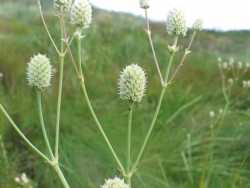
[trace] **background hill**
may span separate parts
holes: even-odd
[[[213,121],[209,115],[210,110],[217,112],[223,107],[225,103],[221,89],[221,84],[217,61],[218,57],[227,58],[233,57],[239,61],[250,62],[250,31],[232,31],[228,32],[202,31],[195,41],[192,54],[183,70],[179,73],[177,82],[170,87],[164,102],[156,128],[137,176],[134,181],[138,188],[151,187],[157,188],[168,187],[174,188],[237,187],[246,188],[250,186],[249,161],[249,110],[250,100],[248,92],[244,93],[237,90],[233,94],[237,99],[235,105],[230,106],[230,111],[214,138],[215,142],[213,160],[209,160],[210,149],[210,127]],[[124,147],[126,136],[127,108],[126,104],[120,101],[117,95],[117,80],[120,72],[125,65],[132,63],[137,63],[145,68],[149,79],[147,94],[142,104],[136,110],[133,140],[136,149],[132,154],[136,155],[142,139],[145,134],[158,98],[160,88],[154,67],[152,57],[145,33],[143,19],[129,15],[104,11],[95,9],[94,14],[94,22],[87,34],[84,45],[86,50],[86,60],[87,86],[98,114],[104,123],[106,132],[111,137],[120,156],[125,160],[125,152]],[[16,122],[29,138],[33,140],[38,147],[43,147],[40,129],[38,125],[34,94],[26,84],[26,64],[31,56],[39,52],[48,54],[52,61],[55,68],[57,68],[57,57],[42,26],[38,11],[34,5],[12,3],[8,0],[7,3],[1,3],[0,10],[0,71],[3,76],[0,82],[0,102],[6,106]],[[68,59],[66,63],[66,73],[64,88],[62,115],[62,132],[61,151],[63,158],[63,166],[72,187],[83,187],[98,188],[105,178],[118,174],[114,163],[90,115],[80,92],[77,79],[73,73],[73,69]],[[0,153],[0,187],[7,188],[16,188],[14,178],[24,171],[39,188],[61,187],[54,174],[25,144],[14,131],[1,113],[0,118],[0,134],[2,138]],[[153,36],[162,68],[166,66],[168,58],[167,47],[170,40],[166,33],[164,23],[152,23]],[[45,103],[46,116],[49,126],[49,134],[53,139],[54,129],[57,74],[54,76],[53,86],[46,96]],[[55,16],[47,10],[46,17],[53,35],[58,39],[58,27]],[[178,118],[172,115],[184,104],[189,104],[178,113]],[[190,153],[187,163],[182,153]],[[188,39],[184,39],[181,49],[186,45]],[[191,148],[186,144],[191,141]],[[250,78],[246,74],[245,79]]]

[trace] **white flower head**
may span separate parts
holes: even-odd
[[[108,179],[104,182],[106,183],[100,187],[102,188],[129,188],[128,184],[126,184],[124,180],[117,177],[116,177],[112,179]]]
[[[209,114],[210,118],[214,118],[215,116],[215,112],[214,111],[210,111]]]
[[[139,66],[135,64],[133,64],[128,66],[121,72],[118,85],[119,85],[119,92],[120,98],[124,100],[128,100],[134,102],[141,102],[142,99],[144,95],[146,86],[146,76],[144,70]]]
[[[180,36],[178,35],[186,36],[187,30],[186,20],[184,14],[181,10],[175,9],[174,9],[170,11],[167,18],[166,27],[167,31],[169,35],[173,35]]]
[[[148,9],[150,7],[149,2],[149,0],[140,0],[140,7],[144,9]]]
[[[68,13],[70,9],[72,4],[72,0],[54,0],[54,7],[57,12],[62,13]]]
[[[193,27],[193,30],[197,31],[201,31],[203,28],[203,23],[202,19],[197,19],[194,23],[192,29]]]
[[[89,27],[92,21],[92,7],[88,0],[75,0],[71,8],[70,15],[71,24],[81,29],[84,29]]]
[[[31,86],[42,90],[50,86],[51,82],[52,72],[52,67],[49,59],[44,55],[39,54],[34,56],[33,56],[28,64],[27,71],[27,76],[28,84]]]

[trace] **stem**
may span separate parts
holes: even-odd
[[[164,84],[164,82],[160,68],[158,59],[156,55],[154,44],[152,39],[150,25],[148,16],[148,12],[146,8],[145,10],[145,14],[146,26],[146,32],[148,36],[149,42],[153,55],[155,65],[157,69],[157,70],[160,80],[162,87]]]
[[[168,65],[166,70],[165,77],[165,84],[168,84],[168,79],[170,75],[170,71],[172,66],[175,55],[176,52],[172,52],[171,56],[170,57]],[[176,47],[177,47],[178,39],[178,37],[179,36],[175,37],[173,46]]]
[[[60,54],[60,52],[51,35],[47,25],[45,21],[43,13],[41,4],[40,0],[37,0],[38,5],[39,9],[39,11],[43,24],[46,31],[48,35],[50,40],[54,47],[57,53]]]
[[[83,69],[80,69],[80,75],[81,87],[84,94],[85,99],[87,103],[89,109],[94,120],[98,127],[98,128],[102,135],[111,152],[121,171],[124,176],[126,175],[126,173],[125,169],[117,155],[114,149],[105,132],[99,120],[98,119],[96,114],[93,108],[89,98],[85,84],[84,77],[82,70]],[[81,38],[79,35],[78,42],[78,49],[79,47],[78,52],[79,64],[79,68],[81,68],[81,44],[80,45],[81,39]]]
[[[41,157],[47,162],[50,162],[50,160],[38,149],[32,144],[29,140],[22,132],[15,123],[9,115],[8,113],[2,105],[0,103],[0,108],[3,113],[11,124],[16,131],[29,146]]]
[[[56,172],[62,183],[64,187],[65,188],[70,188],[69,184],[68,183],[63,174],[63,173],[60,168],[58,164],[57,164],[53,166],[55,171],[56,171]]]
[[[149,129],[147,133],[146,137],[143,143],[138,156],[135,163],[134,164],[133,169],[132,167],[132,172],[134,172],[136,170],[137,166],[139,163],[143,154],[150,137],[152,133],[152,131],[155,125],[157,118],[158,117],[162,102],[166,91],[166,87],[163,87],[161,92],[160,96],[156,110],[154,114],[154,116]]]
[[[37,91],[37,101],[38,105],[39,113],[40,122],[43,134],[44,139],[48,150],[51,158],[52,160],[54,157],[50,144],[47,133],[45,126],[45,124],[43,116],[42,104],[42,100],[41,91]]]
[[[63,27],[64,23],[63,24],[63,19],[64,18],[60,17],[61,35],[61,52],[59,57],[60,61],[59,68],[59,83],[58,94],[57,109],[56,126],[55,149],[55,158],[58,159],[59,157],[59,146],[60,128],[60,123],[61,109],[62,91],[63,83],[64,65],[64,60],[65,56],[63,55],[64,49],[64,40],[63,42],[64,35],[64,31]]]
[[[6,149],[4,143],[2,136],[1,134],[0,136],[0,146],[3,153],[3,157],[5,162],[5,164],[9,169],[9,162]]]
[[[130,106],[128,120],[128,135],[127,142],[128,140],[127,156],[128,154],[127,159],[127,168],[128,180],[129,188],[131,188],[131,175],[128,173],[130,173],[131,157],[131,142],[132,128],[133,112],[134,107],[134,103],[133,102]]]

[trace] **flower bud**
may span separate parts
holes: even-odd
[[[186,22],[185,17],[183,12],[177,9],[174,9],[170,11],[168,17],[167,16],[167,21],[166,25],[167,31],[169,35],[173,35],[180,36],[178,35],[186,36],[187,30]]]
[[[150,7],[149,4],[149,0],[140,0],[140,7],[144,9],[148,9]]]
[[[72,0],[54,0],[54,7],[57,12],[67,13],[70,9],[72,4]]]
[[[194,23],[192,29],[193,27],[193,30],[197,31],[201,31],[203,28],[203,21],[201,19],[197,19]]]
[[[129,188],[128,184],[125,183],[124,180],[117,177],[114,177],[116,178],[106,180],[104,185],[101,186],[101,188]]]
[[[44,89],[50,86],[51,82],[52,72],[52,67],[50,63],[50,60],[44,55],[39,54],[34,56],[33,56],[28,64],[27,71],[27,76],[28,84],[33,87],[40,89]]]
[[[92,8],[88,0],[75,0],[72,6],[70,14],[70,18],[72,25],[74,25],[79,28],[83,29],[88,28],[92,21]]]
[[[128,100],[132,102],[141,102],[145,92],[146,82],[146,78],[145,73],[141,67],[135,64],[133,64],[128,66],[122,71],[120,76],[118,86],[119,84],[119,92],[120,98],[124,100]]]

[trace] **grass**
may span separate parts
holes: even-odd
[[[133,180],[135,187],[142,188],[152,187],[157,188],[204,188],[208,187],[219,188],[223,187],[234,188],[238,187],[245,188],[250,187],[249,160],[249,112],[248,108],[250,101],[245,93],[230,110],[220,128],[216,130],[216,134],[212,136],[210,127],[213,121],[209,116],[209,111],[223,108],[224,103],[216,61],[218,56],[227,57],[234,57],[242,61],[249,61],[250,39],[249,31],[225,32],[205,31],[198,36],[194,45],[193,52],[185,67],[180,73],[175,84],[170,87],[164,100],[154,133],[139,168],[137,175]],[[87,54],[85,67],[87,76],[87,86],[97,112],[122,161],[125,162],[126,152],[126,126],[128,111],[127,104],[119,100],[117,93],[117,79],[122,68],[126,65],[132,63],[137,63],[147,70],[148,82],[147,95],[141,105],[137,106],[133,129],[133,158],[134,160],[152,118],[152,113],[155,109],[160,88],[146,36],[143,31],[143,19],[132,16],[95,10],[94,23],[88,33],[84,44]],[[27,136],[40,148],[45,149],[42,140],[34,92],[27,86],[25,76],[26,64],[34,53],[46,53],[52,59],[54,67],[58,67],[55,54],[43,28],[35,7],[21,8],[14,4],[7,3],[0,7],[0,71],[5,75],[0,83],[0,102],[4,104],[14,119]],[[109,152],[90,115],[79,88],[78,82],[73,73],[73,68],[67,58],[64,88],[62,112],[62,130],[61,151],[64,171],[72,187],[83,187],[96,188],[103,183],[104,179],[119,174]],[[14,177],[25,171],[39,187],[61,187],[60,183],[56,178],[54,172],[32,152],[14,131],[4,117],[0,114],[0,134],[3,138],[3,142],[10,164],[5,162],[3,149],[0,150],[0,187],[9,188],[16,187]],[[45,96],[45,109],[50,138],[54,138],[54,130],[56,103],[57,78],[55,75],[52,87]],[[168,38],[163,23],[153,23],[153,36],[162,67],[165,67],[169,55],[166,51]],[[45,17],[51,28],[56,28],[51,33],[58,39],[58,26],[53,15],[49,14]],[[193,99],[193,104],[188,106],[179,112],[177,116],[172,116],[180,107],[186,104]]]

